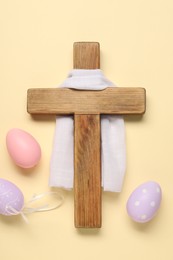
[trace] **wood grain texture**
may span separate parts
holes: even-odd
[[[75,209],[74,213],[75,217],[75,227],[80,228],[101,228],[101,179],[100,156],[100,115],[90,115],[90,110],[86,111],[86,115],[79,115],[81,110],[77,108],[79,108],[82,100],[82,103],[84,99],[86,104],[87,94],[79,91],[84,97],[81,101],[80,98],[74,102],[72,107],[77,109],[74,116],[75,120],[75,145],[74,166],[75,164],[74,173],[74,199]],[[79,42],[74,44],[73,51],[73,59],[74,69],[100,69],[100,48],[99,43],[85,43]],[[78,92],[77,90],[73,90],[75,97]],[[66,104],[69,102],[66,100]],[[90,98],[88,101],[90,102]]]
[[[27,109],[29,113],[34,114],[85,114],[142,114],[145,112],[146,102],[146,96],[145,89],[141,88],[108,88],[104,90],[100,91],[92,91],[76,90],[60,88],[54,89],[28,89],[28,96]]]
[[[100,46],[98,42],[75,42],[73,48],[73,65],[74,69],[99,69],[100,67]]]
[[[75,170],[74,186],[75,194],[74,192],[75,200],[75,226],[78,228],[84,227],[87,228],[101,228],[101,178],[100,155],[100,115],[75,115],[75,160],[74,162],[75,166],[74,170]]]

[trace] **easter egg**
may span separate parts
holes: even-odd
[[[156,214],[160,206],[162,195],[161,188],[159,184],[153,181],[149,181],[147,182],[142,184],[135,189],[131,194],[127,202],[126,206],[128,215],[135,221],[137,222],[144,223],[150,221]]]
[[[8,216],[12,215],[16,215],[20,213],[24,205],[24,197],[20,189],[15,185],[11,182],[4,179],[0,178],[0,214]]]
[[[39,161],[41,157],[41,150],[40,146],[36,140],[32,135],[25,131],[17,128],[15,128],[10,130],[7,134],[6,139],[6,143],[8,152],[15,164],[23,168],[30,168],[36,165]]]

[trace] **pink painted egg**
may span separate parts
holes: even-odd
[[[35,166],[39,161],[41,157],[41,150],[40,146],[36,140],[32,135],[25,131],[17,128],[15,128],[10,130],[7,134],[6,139],[6,143],[8,152],[15,164],[23,168],[30,168]]]
[[[137,222],[144,223],[150,221],[156,214],[160,206],[161,201],[162,197],[162,193],[161,188],[159,184],[153,181],[149,181],[149,182],[144,183],[137,187],[131,194],[127,202],[126,206],[128,214],[133,220]]]
[[[0,178],[0,214],[8,216],[12,215],[16,215],[20,213],[23,208],[24,204],[24,197],[20,189],[15,185],[11,182],[4,179]]]

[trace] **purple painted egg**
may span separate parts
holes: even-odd
[[[137,222],[144,223],[150,221],[156,214],[160,206],[161,201],[162,197],[162,193],[161,188],[159,184],[153,181],[149,181],[149,182],[144,183],[137,187],[131,194],[128,200],[126,205],[128,214],[133,220]]]
[[[0,178],[0,214],[8,216],[12,215],[16,215],[20,213],[24,205],[24,198],[23,194],[19,188],[11,182]]]

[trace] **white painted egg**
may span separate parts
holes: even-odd
[[[24,198],[23,194],[19,188],[16,185],[9,181],[4,179],[0,178],[0,214],[8,216],[12,215],[16,215],[20,213],[23,208],[24,204]]]
[[[30,168],[35,166],[39,161],[41,157],[41,150],[40,146],[34,137],[30,134],[22,129],[15,128],[10,130],[7,134],[6,139],[6,143],[8,152],[15,164],[23,168]]]
[[[142,184],[135,189],[131,194],[127,202],[126,206],[128,214],[133,220],[137,222],[144,223],[150,221],[156,214],[160,206],[161,201],[162,197],[162,193],[161,188],[159,184],[153,181],[149,181],[147,182]]]

